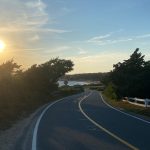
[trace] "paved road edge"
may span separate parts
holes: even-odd
[[[32,146],[31,150],[38,150],[36,149],[37,141],[37,134],[39,125],[42,118],[48,109],[53,105],[58,102],[63,100],[65,98],[63,98],[58,100],[54,102],[53,102],[46,107],[42,112],[37,120],[34,128],[32,142]]]
[[[108,134],[112,137],[119,141],[128,147],[134,150],[140,150],[126,141],[122,139],[108,130],[96,122],[87,115],[84,111],[81,106],[81,104],[85,99],[86,101],[86,98],[90,96],[92,93],[90,93],[90,94],[79,101],[78,106],[82,114],[91,122],[100,129],[107,133]]]
[[[66,100],[66,98],[71,97],[69,96],[62,98],[53,102],[46,106],[40,114],[39,117],[38,117],[34,127],[33,132],[32,141],[31,150],[37,150],[37,146],[36,148],[37,144],[37,134],[40,122],[42,118],[49,108],[53,106],[55,104],[61,101]],[[73,96],[72,94],[71,96]]]
[[[150,122],[141,118],[135,116],[120,110],[112,106],[105,101],[101,93],[99,93],[100,96],[104,104],[111,108],[112,109],[117,111],[125,115],[133,118],[141,121],[146,123],[150,124]]]

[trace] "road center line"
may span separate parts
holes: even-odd
[[[108,130],[96,122],[87,115],[83,110],[81,106],[81,104],[85,99],[86,101],[86,98],[90,96],[92,93],[91,93],[86,97],[85,97],[79,101],[78,106],[82,114],[91,122],[100,129],[102,130],[111,136],[125,145],[134,150],[138,150],[138,148],[137,148],[126,141],[122,139]]]

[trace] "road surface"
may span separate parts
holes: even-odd
[[[36,134],[34,134],[32,146],[32,150],[126,150],[135,149],[146,150],[150,150],[150,123],[142,121],[132,117],[119,112],[107,106],[102,100],[102,98],[99,92],[93,91],[87,91],[87,92],[80,94],[68,97],[62,100],[57,102],[49,107],[42,115],[38,123]]]

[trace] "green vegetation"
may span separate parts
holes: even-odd
[[[95,84],[93,83],[91,84],[85,85],[83,86],[84,88],[93,90],[102,91],[104,90],[104,85],[100,83],[99,84]]]
[[[68,79],[66,80],[79,81],[98,81],[105,80],[103,78],[105,77],[107,73],[85,73],[81,74],[77,74],[71,75],[66,75],[61,78],[63,80]]]
[[[117,100],[116,90],[114,85],[112,84],[114,83],[109,83],[107,87],[105,88],[104,93],[106,96],[113,100]]]
[[[112,99],[111,99],[108,97],[104,96],[106,102],[115,107],[119,109],[123,110],[127,112],[132,112],[137,114],[146,116],[150,117],[150,109],[149,108],[139,107],[141,106],[136,106],[127,102],[121,101],[116,101]]]
[[[138,47],[133,53],[128,60],[124,60],[122,63],[120,62],[112,66],[114,67],[114,68],[107,77],[107,79],[105,79],[105,83],[107,86],[104,92],[105,94],[111,98],[116,99],[116,98],[120,99],[122,97],[126,97],[126,96],[130,97],[149,98],[150,98],[150,87],[149,89],[150,81],[150,61],[145,61],[144,59],[144,55],[143,55],[140,53]]]
[[[122,96],[123,97],[133,97],[146,98],[150,98],[150,87],[149,89],[150,81],[150,61],[146,61],[145,62],[144,57],[139,51],[139,49],[136,49],[133,53],[128,60],[124,60],[122,63],[120,62],[114,65],[114,69],[107,75],[103,83],[105,83],[106,87],[103,93],[107,98],[105,98],[107,102],[114,106],[125,110],[126,111],[137,113],[141,115],[149,116],[150,118],[150,109],[138,106],[121,101]]]
[[[24,71],[19,68],[21,67],[12,60],[6,62],[0,65],[0,122],[1,120],[0,127],[2,129],[4,129],[10,126],[16,120],[27,115],[32,112],[38,107],[43,104],[49,102],[49,101],[63,96],[68,95],[74,93],[69,93],[70,91],[69,90],[67,94],[61,90],[61,92],[59,92],[57,81],[62,76],[73,69],[73,65],[72,61],[68,60],[60,59],[56,58],[40,65],[34,65],[32,66],[28,69]]]
[[[75,94],[79,93],[84,91],[84,88],[82,86],[78,85],[74,86],[64,86],[60,87],[60,91],[61,95],[66,96],[66,95]]]

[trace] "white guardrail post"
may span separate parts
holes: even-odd
[[[147,99],[132,98],[130,97],[131,98],[125,97],[124,96],[123,101],[126,101],[132,104],[144,107],[148,108],[146,107],[150,107],[150,99],[145,98]]]
[[[145,107],[150,107],[150,99],[145,99]]]

